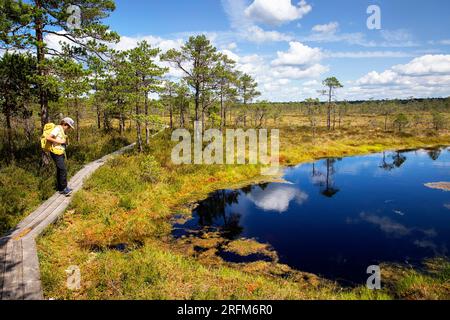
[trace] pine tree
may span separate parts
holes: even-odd
[[[41,111],[41,123],[42,127],[49,121],[48,111],[49,93],[47,89],[47,76],[49,72],[48,56],[60,56],[69,53],[73,56],[81,59],[90,53],[100,56],[107,51],[104,42],[118,41],[119,37],[115,32],[111,32],[108,26],[101,23],[102,19],[107,18],[111,12],[115,10],[115,4],[113,0],[60,0],[56,1],[32,0],[26,2],[21,0],[0,0],[0,47],[4,49],[22,49],[35,51],[37,60],[37,74],[39,93],[39,100]],[[61,48],[49,47],[49,38],[60,40]]]
[[[247,107],[248,103],[251,103],[253,99],[261,95],[261,93],[257,91],[258,84],[256,82],[250,75],[244,73],[244,74],[240,75],[239,77],[238,84],[244,107],[243,113],[244,127],[247,125]]]
[[[81,139],[80,135],[81,107],[80,102],[82,98],[90,89],[88,75],[89,77],[89,71],[84,69],[83,65],[69,58],[56,58],[53,62],[55,72],[60,81],[61,89],[62,92],[67,101],[68,106],[72,105],[74,108],[67,108],[72,110],[75,115],[76,127],[76,137],[78,143]]]
[[[13,136],[12,119],[17,116],[27,111],[26,105],[34,94],[34,85],[32,76],[36,68],[36,62],[34,58],[29,55],[19,54],[12,54],[6,53],[0,60],[0,109],[5,118],[7,141],[7,161],[10,162],[14,160],[14,149]]]
[[[200,106],[201,102],[206,100],[205,96],[209,94],[214,85],[212,79],[214,75],[212,70],[220,57],[216,48],[212,46],[210,42],[205,35],[201,35],[194,37],[190,37],[187,43],[179,50],[172,49],[160,57],[162,60],[170,62],[175,67],[181,70],[185,74],[184,79],[193,90],[194,91],[195,109],[195,121],[200,120]]]
[[[217,83],[217,88],[218,94],[220,101],[220,127],[221,131],[226,125],[226,118],[227,102],[231,100],[235,100],[237,94],[237,90],[232,86],[237,82],[236,72],[234,71],[235,65],[235,61],[229,59],[226,55],[222,55],[214,71]]]
[[[103,60],[95,56],[90,56],[87,63],[91,75],[90,82],[91,89],[93,90],[93,102],[97,117],[97,127],[99,130],[101,129],[102,119],[101,120],[102,111],[105,112],[102,109],[102,86],[105,80],[106,64]]]
[[[143,99],[144,102],[144,107],[145,135],[146,133],[145,141],[147,145],[150,143],[149,112],[149,94],[152,93],[161,92],[162,76],[169,70],[159,67],[154,61],[158,56],[160,52],[160,48],[153,48],[145,41],[138,43],[137,47],[128,51],[129,66],[130,78],[133,88],[134,95],[136,123],[138,140],[138,149],[143,152],[141,132],[141,121],[142,117],[141,113],[140,104]]]
[[[327,89],[326,93],[328,97],[327,114],[327,126],[328,130],[331,130],[331,120],[332,104],[333,98],[335,95],[335,91],[340,88],[343,88],[343,86],[336,77],[329,77],[323,81],[323,85],[328,88]]]

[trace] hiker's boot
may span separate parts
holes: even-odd
[[[69,197],[73,192],[73,190],[69,188],[66,188],[65,190],[61,192],[61,194],[67,197]]]

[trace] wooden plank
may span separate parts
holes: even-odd
[[[38,216],[51,205],[56,199],[59,195],[60,194],[55,194],[50,198],[46,201],[32,213],[26,218],[21,222],[19,223],[17,227],[10,231],[6,236],[10,236],[27,225],[29,223]]]
[[[48,204],[46,203],[42,206],[40,207],[34,212],[26,219],[22,221],[19,225],[19,229],[14,231],[13,235],[17,234],[20,229],[22,229],[26,228],[31,224],[32,224],[44,213],[50,208],[54,205],[54,203],[58,201],[61,197],[62,196],[58,193],[54,194],[49,200],[51,200]]]
[[[60,206],[60,205],[66,198],[67,197],[59,196],[50,206],[32,221],[22,228],[23,229],[28,228],[32,230],[38,225],[44,221],[46,217],[52,213],[56,208]],[[13,233],[13,237],[17,236],[20,232],[21,228]]]
[[[25,237],[27,238],[35,238],[39,236],[49,225],[55,222],[58,218],[58,217],[62,215],[70,203],[71,198],[64,198],[64,200],[51,212],[41,221],[41,223],[36,226],[34,226],[33,230]]]
[[[88,177],[91,171],[91,166],[87,167],[86,168],[82,178],[75,182],[71,184],[71,187],[75,193],[81,189],[81,187],[86,179],[87,175]]]
[[[93,163],[95,164],[91,164],[87,169],[87,171],[83,178],[83,179],[76,184],[72,185],[72,187],[74,190],[74,192],[80,191],[85,181],[98,169],[105,164],[97,163],[99,164]]]
[[[30,227],[31,231],[30,233],[32,237],[37,237],[46,227],[54,222],[58,217],[58,216],[62,215],[70,203],[70,198],[62,196],[55,201],[54,205],[49,208],[40,216],[37,224],[35,223]],[[103,164],[100,163],[95,166],[91,164],[85,167],[83,176],[76,185],[72,185],[74,192],[78,191],[82,187],[84,180],[90,176],[94,172]]]
[[[23,265],[22,260],[23,258],[22,241],[15,241],[11,240],[7,243],[6,266],[6,270],[4,280],[3,289],[3,293],[2,300],[22,300],[24,295],[23,286]]]
[[[5,274],[6,272],[6,255],[7,243],[8,239],[4,238],[2,239],[0,239],[0,300],[2,300],[3,287]]]
[[[25,239],[22,241],[23,247],[23,277],[24,293],[23,300],[43,300],[43,295],[42,291],[40,275],[39,262],[35,241],[32,239]]]
[[[89,175],[91,171],[92,164],[88,164],[83,170],[83,174],[76,180],[70,182],[69,184],[71,188],[75,190],[76,187],[83,183],[87,175]]]
[[[34,227],[43,221],[47,216],[53,212],[55,208],[59,206],[64,200],[65,202],[66,197],[57,193],[55,198],[53,198],[53,202],[43,210],[41,211],[40,211],[38,215],[33,215],[33,219],[28,219],[27,223],[26,224],[22,224],[21,229],[34,229]],[[83,170],[83,174],[76,178],[75,184],[83,181],[83,176],[87,171],[84,168]],[[13,236],[15,236],[19,234],[20,230],[16,230],[13,234]]]
[[[29,227],[29,225],[34,223],[38,219],[40,215],[46,211],[56,201],[63,196],[58,193],[56,193],[50,198],[34,212],[21,222],[18,226],[11,234],[16,235],[19,231],[21,229]],[[73,184],[77,184],[84,179],[85,176],[88,171],[85,167],[81,170],[70,180],[69,185]]]
[[[11,272],[13,254],[12,256],[13,250],[13,241],[8,241],[6,245],[5,259],[4,280],[3,278],[2,300],[6,300],[10,299],[11,292],[10,294],[9,290],[11,290],[11,282],[12,274],[11,276],[12,270]]]

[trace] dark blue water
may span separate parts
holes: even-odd
[[[274,183],[250,186],[240,190],[222,190],[214,193],[206,200],[201,202],[193,214],[193,218],[183,225],[175,225],[173,233],[176,237],[185,234],[190,230],[217,229],[230,239],[244,238],[255,238],[261,242],[268,243],[277,251],[281,262],[299,270],[314,273],[327,278],[350,284],[365,283],[368,276],[366,272],[368,266],[384,262],[397,262],[418,265],[426,258],[450,255],[450,192],[430,189],[423,185],[430,182],[450,182],[450,150],[444,149],[396,152],[340,159],[327,159],[286,169],[284,179],[290,183]]]

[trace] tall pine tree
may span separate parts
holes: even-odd
[[[69,53],[74,57],[83,58],[91,52],[99,56],[107,51],[105,42],[112,42],[120,40],[118,34],[110,31],[108,26],[103,24],[102,20],[108,17],[111,12],[115,10],[115,4],[113,0],[32,0],[27,2],[20,0],[0,0],[0,47],[4,49],[26,49],[35,51],[37,60],[37,75],[41,113],[41,123],[42,127],[49,121],[48,108],[49,93],[46,87],[46,81],[49,68],[47,60],[49,56],[58,56]],[[50,40],[62,43],[59,48],[49,46]]]

